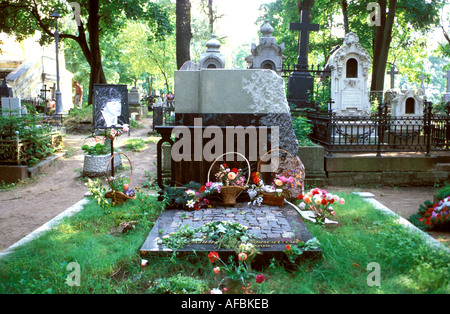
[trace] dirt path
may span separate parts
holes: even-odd
[[[4,250],[82,199],[84,195],[88,190],[85,180],[81,180],[80,176],[83,166],[83,151],[79,148],[83,145],[86,135],[68,135],[64,140],[65,148],[70,153],[68,157],[61,158],[55,165],[47,169],[40,175],[30,180],[27,184],[19,186],[11,190],[0,192],[0,251]],[[364,191],[373,193],[378,201],[400,215],[405,218],[416,212],[418,208],[425,200],[432,199],[434,190],[432,187],[416,188],[399,188],[385,187],[374,189],[327,187],[327,190],[338,192]],[[125,152],[132,162],[133,166],[133,173],[132,184],[140,187],[146,179],[146,172],[154,175],[156,171],[154,163],[156,159],[156,144],[149,144],[142,152]],[[147,118],[139,121],[143,128],[132,131],[130,137],[123,135],[116,140],[115,146],[120,148],[126,139],[137,138],[148,139],[151,125],[151,119]],[[443,242],[450,244],[450,237],[448,233],[431,233],[434,237]]]
[[[67,135],[64,140],[65,150],[69,151],[69,157],[62,157],[51,167],[44,170],[42,174],[27,180],[27,184],[21,185],[11,190],[0,192],[0,251],[4,250],[22,238],[58,215],[82,199],[87,191],[86,181],[80,178],[83,167],[84,154],[80,148],[85,141],[87,135]],[[146,148],[140,152],[125,151],[133,165],[133,171],[132,184],[141,186],[146,179],[145,171],[153,175],[157,170],[153,163],[156,159],[156,144],[148,144]],[[120,148],[127,139],[137,138],[148,139],[152,119],[147,118],[139,121],[143,128],[132,130],[130,137],[123,135],[116,140],[115,146]],[[123,163],[127,163],[126,158]]]

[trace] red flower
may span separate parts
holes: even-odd
[[[253,183],[258,184],[259,184],[260,180],[261,179],[257,176],[253,177]]]
[[[233,173],[237,174],[239,173],[239,170],[236,168],[232,168],[231,171],[231,172],[235,172]]]
[[[321,204],[323,205],[327,205],[328,201],[326,199],[322,199]]]
[[[298,200],[302,200],[304,196],[301,194],[299,194],[297,198]]]
[[[206,191],[206,186],[204,185],[200,187],[199,192],[203,192]]]
[[[290,250],[291,248],[291,246],[290,245],[286,245],[286,250]]]
[[[265,281],[265,279],[264,275],[260,274],[256,276],[256,282],[260,284]]]
[[[218,253],[214,251],[212,253],[211,251],[208,255],[209,260],[210,258],[211,263],[215,262],[219,257]]]

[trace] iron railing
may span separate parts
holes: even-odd
[[[310,111],[307,115],[308,120],[312,123],[312,132],[310,136],[311,140],[323,146],[330,155],[337,153],[372,152],[381,157],[381,153],[392,152],[423,152],[429,155],[431,151],[450,150],[450,115],[432,114],[433,105],[429,102],[425,102],[424,114],[420,116],[393,116],[388,114],[387,106],[382,104],[378,107],[378,112],[369,116],[339,116],[330,111],[326,112]]]

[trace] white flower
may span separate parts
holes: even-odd
[[[190,195],[191,196],[195,195],[195,191],[194,191],[190,189],[188,189],[187,191],[186,189],[186,194]]]
[[[223,294],[223,292],[219,289],[216,288],[211,290],[211,294]]]
[[[302,210],[304,210],[306,206],[307,205],[303,202],[299,204],[298,207]]]
[[[194,206],[194,201],[193,200],[189,200],[186,205],[190,208],[193,208]]]
[[[276,189],[276,191],[275,189],[276,193],[282,193],[283,190],[281,189]]]

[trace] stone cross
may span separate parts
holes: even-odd
[[[419,76],[419,78],[421,81],[421,87],[424,92],[425,92],[425,90],[424,81],[426,77],[422,71],[420,78]]]
[[[319,24],[310,24],[308,20],[309,18],[309,10],[302,10],[300,17],[300,23],[290,23],[289,30],[299,30],[298,56],[297,67],[299,69],[307,69],[308,65],[308,56],[309,34],[310,31],[319,31]]]
[[[446,75],[443,75],[443,77],[447,79],[447,91],[445,92],[450,93],[450,70],[448,70]]]
[[[399,72],[395,70],[395,68],[392,64],[390,71],[386,72],[391,76],[391,89],[394,89],[395,81],[394,82],[395,78],[395,74],[399,74]]]
[[[40,90],[43,100],[46,100],[47,98],[47,92],[49,92],[52,90],[48,89],[47,88],[47,84],[44,84],[42,89]]]

